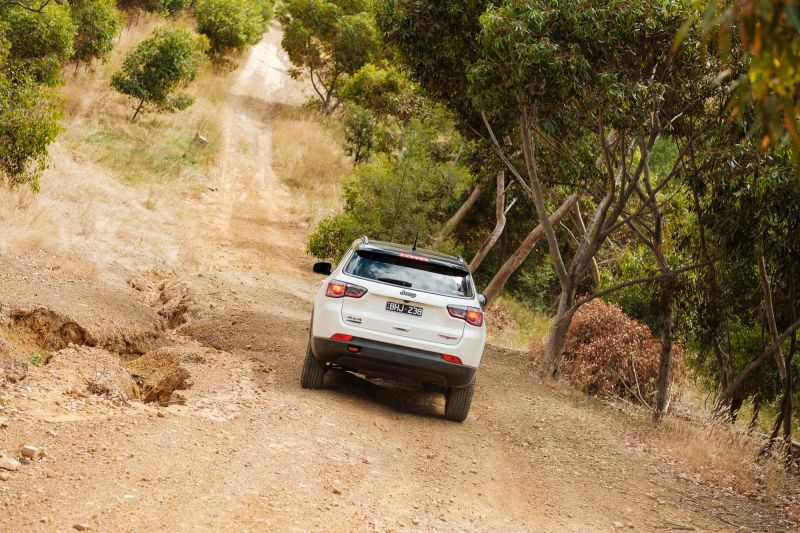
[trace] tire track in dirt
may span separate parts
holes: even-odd
[[[194,258],[191,263],[141,281],[139,298],[157,304],[167,319],[178,313],[163,339],[192,377],[185,404],[164,408],[132,402],[129,407],[102,400],[66,398],[46,366],[34,369],[29,386],[8,389],[8,400],[21,408],[0,432],[2,447],[10,451],[30,443],[45,447],[48,458],[28,465],[0,486],[0,530],[63,531],[80,522],[101,531],[266,530],[407,531],[607,531],[620,528],[649,531],[681,527],[724,532],[732,527],[710,513],[724,508],[732,520],[750,529],[781,527],[780,518],[765,504],[729,496],[677,479],[668,466],[644,452],[634,434],[647,423],[564,388],[543,386],[532,377],[524,354],[489,347],[479,373],[472,413],[463,425],[444,421],[442,396],[343,374],[329,374],[325,391],[301,390],[298,379],[308,336],[309,311],[318,280],[307,271],[311,261],[303,253],[304,230],[286,217],[294,199],[278,180],[271,166],[271,119],[280,106],[297,105],[297,87],[286,74],[288,64],[279,47],[280,33],[274,27],[249,55],[221,115],[225,145],[212,178],[216,189],[188,208],[195,240],[175,239],[193,250],[178,255]],[[139,267],[144,274],[154,267],[144,261]],[[39,415],[49,409],[59,417]],[[76,294],[75,305],[87,304]]]

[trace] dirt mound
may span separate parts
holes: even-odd
[[[164,321],[150,306],[141,301],[133,289],[105,283],[73,275],[55,267],[45,268],[42,261],[55,261],[47,257],[36,260],[0,254],[0,325],[18,336],[31,337],[40,349],[58,350],[71,344],[97,347],[121,354],[142,354],[159,346],[164,333]]]
[[[95,346],[96,342],[86,330],[74,321],[45,308],[38,308],[33,310],[13,309],[8,313],[14,326],[27,329],[36,338],[38,345],[47,350],[59,350],[71,344]]]
[[[57,383],[67,391],[86,392],[97,395],[126,400],[140,398],[139,388],[137,384],[123,365],[119,357],[104,349],[75,345],[53,353],[48,365],[40,367],[35,367],[37,374],[45,374],[49,376],[40,376],[44,379],[55,376]]]
[[[163,348],[148,353],[126,363],[126,367],[135,380],[141,391],[142,400],[146,402],[157,402],[162,405],[173,403],[179,403],[183,401],[172,393],[177,390],[184,390],[190,387],[190,373],[180,364],[181,358],[180,350],[173,348]]]

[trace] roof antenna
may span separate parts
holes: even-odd
[[[415,252],[416,252],[417,247],[417,243],[419,232],[419,230],[417,230],[415,237],[414,243],[412,247],[412,251]]]

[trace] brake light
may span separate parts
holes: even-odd
[[[447,307],[449,313],[452,317],[466,321],[469,324],[478,327],[482,326],[483,322],[483,312],[479,309],[470,307],[452,306]]]
[[[326,292],[326,297],[339,298],[343,297],[346,291],[346,284],[337,281],[333,281],[328,284]]]
[[[326,290],[326,297],[337,298],[347,297],[354,298],[360,298],[367,293],[367,289],[359,286],[335,280],[330,282],[329,283]]]
[[[459,364],[459,365],[463,364],[460,358],[459,357],[450,355],[442,354],[442,358],[446,361],[450,363]]]
[[[337,341],[348,342],[352,340],[353,336],[345,334],[338,333],[331,336],[331,339]]]
[[[409,259],[421,262],[429,263],[430,259],[426,257],[405,253],[401,253],[398,255],[402,258]]]

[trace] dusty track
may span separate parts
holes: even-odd
[[[9,427],[0,430],[0,451],[14,452],[27,443],[45,448],[48,458],[28,465],[0,484],[0,529],[10,531],[67,530],[80,522],[101,531],[212,530],[311,530],[606,531],[618,528],[652,531],[685,530],[780,529],[780,516],[767,506],[678,480],[672,467],[647,453],[637,436],[641,421],[565,389],[545,387],[531,377],[524,355],[490,347],[480,372],[471,417],[462,425],[443,421],[441,396],[339,374],[330,375],[326,391],[303,391],[297,382],[307,339],[310,303],[319,281],[307,272],[311,260],[302,253],[305,230],[285,217],[294,198],[278,181],[271,165],[271,118],[280,106],[298,105],[298,87],[288,78],[275,29],[248,56],[222,115],[225,146],[208,193],[176,199],[172,217],[146,221],[140,252],[103,240],[102,276],[81,275],[87,263],[65,254],[19,252],[7,241],[0,271],[0,303],[24,310],[46,305],[87,324],[96,338],[131,335],[155,321],[178,328],[165,333],[162,342],[172,346],[193,379],[184,404],[160,407],[73,394],[70,388],[80,383],[71,365],[85,348],[57,352],[49,365],[31,368],[25,381],[0,390],[1,415]],[[15,332],[19,346],[37,342],[32,332]],[[133,209],[120,209],[119,218],[152,216]],[[154,266],[161,245],[175,250]],[[54,266],[64,261],[74,266],[72,275]],[[67,161],[51,172],[71,171]]]

